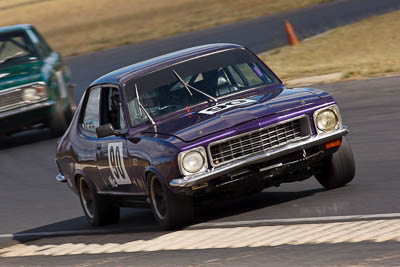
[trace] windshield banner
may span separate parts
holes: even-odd
[[[255,103],[256,102],[255,100],[247,99],[237,99],[225,103],[221,103],[203,110],[199,111],[200,114],[203,114],[212,115],[219,112],[229,109],[233,107],[242,106],[244,106]]]

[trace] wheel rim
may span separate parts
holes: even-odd
[[[161,219],[165,219],[166,209],[166,196],[162,186],[160,182],[154,177],[152,177],[151,184],[151,198],[153,206],[157,216]]]
[[[92,192],[87,184],[83,178],[81,178],[80,181],[80,196],[82,203],[84,209],[87,215],[91,218],[95,217],[94,216],[93,197]]]

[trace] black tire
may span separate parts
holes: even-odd
[[[74,110],[72,106],[70,104],[65,111],[64,113],[64,117],[69,127],[69,125],[74,115]]]
[[[57,107],[53,114],[49,123],[49,127],[51,132],[52,137],[58,137],[63,135],[68,128],[73,115],[73,111],[69,105],[65,111],[63,111],[59,106],[57,103]]]
[[[6,145],[8,140],[8,136],[5,134],[0,133],[0,148],[1,148]]]
[[[317,172],[314,175],[320,184],[325,188],[329,190],[343,186],[350,182],[354,179],[355,175],[355,163],[352,150],[350,145],[345,137],[342,137],[341,145],[335,153],[330,157],[324,160],[322,168]]]
[[[148,178],[148,187],[149,197],[153,213],[156,220],[163,229],[168,230],[175,229],[179,227],[184,225],[189,224],[193,221],[193,206],[192,199],[188,197],[173,194],[158,178],[156,175],[150,175]]]
[[[78,191],[81,204],[86,217],[90,225],[95,226],[100,226],[119,222],[120,216],[120,208],[112,203],[111,201],[107,200],[100,196],[96,193],[85,179],[84,177],[79,177],[77,183]]]
[[[76,106],[74,98],[71,90],[69,90],[68,93],[68,103],[69,103],[68,107],[64,113],[64,115],[66,119],[68,124],[70,123],[73,117],[76,110]]]

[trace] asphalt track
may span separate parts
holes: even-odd
[[[400,96],[400,76],[330,84],[316,87],[323,88],[334,95],[340,106],[345,123],[351,130],[349,137],[356,158],[357,170],[356,178],[349,186],[329,191],[323,190],[313,178],[303,182],[287,184],[277,188],[270,188],[250,197],[218,203],[210,207],[201,207],[196,210],[196,223],[185,230],[170,233],[160,231],[149,210],[124,209],[121,223],[97,229],[88,227],[83,217],[77,198],[65,186],[54,182],[55,167],[52,162],[55,140],[43,140],[30,144],[15,146],[1,151],[0,162],[10,158],[17,160],[24,157],[33,158],[33,162],[25,161],[23,167],[5,166],[1,171],[1,178],[6,173],[13,173],[13,179],[1,181],[7,188],[6,203],[2,201],[2,229],[6,229],[0,236],[5,244],[11,244],[9,233],[15,233],[14,241],[30,241],[22,248],[17,247],[10,255],[17,254],[24,257],[3,257],[0,244],[0,265],[54,265],[69,265],[81,263],[87,266],[131,265],[144,266],[165,266],[190,265],[201,266],[216,265],[243,266],[249,263],[263,267],[267,261],[270,266],[349,265],[398,265],[400,261],[398,251],[400,247],[400,194],[400,153],[399,149],[400,135],[400,106],[398,100]],[[226,235],[222,233],[220,237],[242,235],[244,241],[251,241],[254,237],[265,236],[265,227],[277,227],[287,235],[254,246],[239,245],[228,247],[229,239],[218,248],[213,243],[204,245],[202,249],[189,248],[172,250],[165,250],[166,246],[181,242],[185,231],[204,231],[190,237],[215,236],[220,231],[236,231],[236,234]],[[155,243],[152,251],[138,250],[135,241]],[[245,234],[252,229],[260,229],[260,232]],[[343,223],[337,228],[328,225],[333,224]],[[106,250],[114,246],[114,254]],[[379,240],[367,237],[376,234]],[[23,176],[27,172],[37,175]],[[211,242],[216,237],[204,239]],[[172,234],[179,242],[168,236]],[[314,236],[317,240],[306,240]],[[30,133],[34,139],[37,133]],[[32,257],[30,253],[41,255]],[[21,186],[25,191],[19,193]],[[69,252],[77,254],[64,255]],[[28,229],[36,225],[40,227]]]
[[[349,137],[356,158],[357,176],[351,185],[332,191],[324,191],[314,179],[265,190],[261,193],[247,198],[220,203],[212,207],[199,208],[196,212],[196,223],[218,223],[222,225],[233,222],[254,221],[277,219],[310,218],[332,216],[399,214],[400,193],[400,153],[399,149],[400,115],[400,76],[358,81],[317,86],[333,94],[339,103],[345,123],[351,130]],[[3,141],[0,152],[0,243],[9,242],[13,236],[16,241],[32,238],[39,242],[64,243],[76,239],[90,243],[105,239],[116,242],[128,241],[144,232],[162,236],[149,210],[124,209],[120,224],[97,229],[90,228],[83,217],[78,199],[65,185],[57,184],[54,178],[57,171],[54,163],[55,139],[50,139],[47,130],[35,130],[25,133],[20,133]],[[299,34],[304,38],[335,26],[373,14],[399,8],[400,1],[384,1],[355,0],[330,3],[294,12],[239,23],[169,38],[71,58],[67,60],[73,70],[75,81],[79,86],[75,92],[75,97],[79,98],[84,87],[98,76],[111,70],[156,55],[193,45],[212,42],[234,42],[243,44],[258,52],[262,51],[280,44],[284,37],[278,33],[283,18],[290,18],[296,28],[305,27]],[[356,244],[325,244],[317,247],[321,253],[315,253],[315,245],[305,245],[294,248],[287,245],[281,246],[279,252],[273,248],[244,248],[215,250],[135,253],[138,265],[146,265],[151,259],[154,266],[164,263],[161,259],[168,256],[170,265],[198,263],[207,266],[207,261],[218,259],[216,265],[230,265],[234,257],[239,257],[235,263],[242,264],[248,259],[260,264],[267,258],[273,259],[276,265],[284,256],[286,265],[294,265],[299,258],[304,266],[313,263],[328,264],[331,259],[336,263],[363,263],[368,257],[385,260],[371,263],[376,264],[399,262],[396,252],[400,243],[388,242],[377,244],[365,242]],[[118,254],[87,256],[87,260],[105,265],[109,262],[120,264],[132,263],[133,255]],[[30,257],[23,259],[0,259],[0,264],[34,264]],[[58,264],[76,264],[84,259],[77,256],[61,256]],[[35,264],[51,265],[53,260],[45,257],[36,257]],[[45,234],[65,236],[51,239],[41,238]],[[343,257],[334,259],[330,251],[340,253]],[[344,19],[338,19],[347,12],[352,15]],[[311,25],[309,29],[303,25]],[[304,253],[311,256],[305,258]]]

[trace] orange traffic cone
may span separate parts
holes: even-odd
[[[292,26],[288,20],[284,20],[285,30],[287,34],[289,45],[292,46],[296,45],[300,43],[292,27]]]

